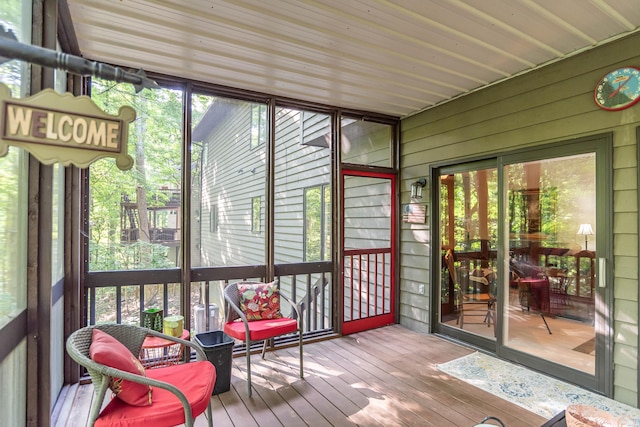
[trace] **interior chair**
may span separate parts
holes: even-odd
[[[456,322],[462,330],[464,327],[465,317],[483,317],[482,323],[487,323],[488,328],[493,324],[495,334],[495,316],[496,302],[495,291],[492,285],[487,278],[492,272],[488,274],[476,275],[473,273],[469,275],[469,280],[473,282],[481,287],[482,292],[476,293],[471,297],[466,293],[466,289],[462,289],[463,285],[457,280],[457,274],[455,268],[453,252],[449,250],[445,256],[445,262],[449,271],[451,278],[456,286],[455,291],[455,298],[458,315]]]
[[[534,311],[540,314],[542,320],[549,334],[553,334],[552,333],[545,317],[545,311],[549,312],[551,304],[549,292],[549,278],[543,269],[535,265],[520,261],[517,261],[512,258],[510,261],[510,270],[518,289],[518,297],[522,311],[527,312]]]
[[[208,427],[212,427],[211,397],[216,378],[215,367],[207,358],[203,350],[194,343],[134,325],[118,324],[100,324],[79,329],[72,333],[66,341],[66,350],[72,359],[87,370],[93,383],[95,395],[91,405],[88,426],[174,426],[183,424],[187,427],[193,426],[195,418],[207,410]],[[145,369],[138,359],[146,335],[157,336],[195,350],[200,361],[184,361],[171,366],[152,369]],[[108,388],[114,393],[113,398],[101,409]]]
[[[251,377],[251,346],[253,342],[264,341],[261,355],[264,360],[268,344],[275,337],[288,334],[298,333],[299,347],[299,376],[303,379],[303,328],[302,319],[298,305],[291,299],[280,291],[278,282],[265,283],[244,281],[227,285],[224,290],[226,321],[224,327],[224,332],[233,338],[246,343],[246,362],[248,395],[252,396]],[[283,317],[280,311],[280,299],[287,301],[291,306],[293,310],[291,317]],[[259,305],[258,310],[247,311],[247,306],[251,307],[252,302]]]
[[[488,324],[486,325],[491,328],[492,320],[495,328],[495,320],[496,298],[495,281],[490,282],[487,277],[494,273],[488,273],[487,276],[470,275],[469,277],[470,281],[474,282],[480,285],[483,292],[478,293],[474,295],[475,300],[470,304],[479,304],[481,305],[486,304],[486,310],[483,308],[478,311],[484,312],[484,318],[483,322]],[[481,313],[473,315],[483,315]]]
[[[551,302],[551,310],[556,313],[561,312],[562,308],[568,304],[568,288],[572,278],[568,276],[567,271],[568,270],[554,267],[548,269],[547,273],[549,281],[549,286]]]

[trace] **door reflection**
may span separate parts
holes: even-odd
[[[442,256],[441,295],[441,321],[456,328],[495,339],[497,332],[496,316],[497,300],[497,235],[498,231],[497,208],[497,168],[488,168],[443,175],[440,180],[441,190],[441,240]]]
[[[596,224],[595,153],[508,165],[504,169],[507,184],[506,199],[508,247],[504,252],[509,254],[508,270],[504,276],[508,278],[504,286],[505,294],[503,334],[505,346],[557,363],[594,374],[595,364],[594,296],[596,241],[592,228],[580,224]]]

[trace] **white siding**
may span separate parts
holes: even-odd
[[[202,266],[264,264],[265,218],[268,207],[265,195],[266,165],[266,148],[264,144],[253,150],[250,149],[250,103],[241,103],[231,106],[227,114],[206,139],[207,148],[202,170],[201,230]],[[303,260],[303,233],[304,219],[303,205],[304,188],[330,183],[330,148],[302,144],[301,111],[278,108],[276,116],[275,193],[275,245],[276,263],[299,262]],[[313,139],[329,132],[330,116],[306,113],[307,125]],[[262,221],[260,234],[251,233],[251,198],[260,195]],[[213,204],[218,206],[218,232],[211,233],[211,211]]]
[[[304,129],[305,143],[309,138],[321,138],[323,134],[330,133],[330,117],[325,115],[317,115],[297,110],[278,108],[276,114],[275,190],[275,263],[300,262],[304,261],[304,189],[330,183],[330,149],[311,145],[304,145],[302,134]],[[300,123],[304,116],[306,122]]]
[[[266,204],[265,195],[265,152],[266,148],[264,144],[250,151],[251,103],[215,103],[212,108],[220,107],[228,109],[222,120],[214,125],[213,129],[205,141],[207,145],[206,156],[202,163],[201,230],[201,265],[206,266],[249,265],[264,264],[264,215]],[[262,217],[261,232],[257,234],[251,232],[252,210],[252,197],[262,196]],[[211,208],[214,204],[218,206],[218,232],[210,232]]]

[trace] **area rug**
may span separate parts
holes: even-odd
[[[569,404],[583,404],[597,407],[625,420],[624,425],[640,427],[640,410],[572,385],[522,367],[479,352],[471,354],[437,366],[439,370],[463,381],[473,385],[548,419],[565,409]]]

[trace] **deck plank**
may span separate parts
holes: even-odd
[[[435,365],[469,354],[475,350],[432,335],[418,334],[399,325],[386,327],[338,338],[310,343],[304,345],[305,379],[299,379],[298,360],[298,348],[294,347],[268,352],[265,361],[257,354],[251,357],[253,392],[252,397],[248,396],[246,384],[246,360],[244,356],[233,358],[231,391],[212,396],[214,425],[218,427],[277,427],[318,426],[341,427],[425,426],[444,427],[450,426],[471,427],[489,414],[498,417],[511,427],[532,427],[541,425],[546,421],[542,417],[480,389],[443,373]],[[60,398],[54,410],[57,419],[54,427],[85,426],[93,392],[92,385],[77,386],[76,394],[70,391]],[[206,420],[202,414],[196,421],[196,426],[207,426]]]
[[[339,366],[334,363],[331,359],[322,355],[321,353],[305,351],[305,360],[307,372],[313,372],[313,374],[307,374],[304,379],[309,385],[315,389],[342,414],[344,423],[334,425],[365,425],[374,427],[381,426],[385,424],[362,410],[368,405],[368,399],[344,380],[340,374]]]
[[[51,421],[52,425],[57,425],[60,421],[61,416],[65,423],[75,399],[75,395],[78,389],[79,385],[77,384],[72,384],[64,386],[58,397],[60,404],[54,405],[54,409],[51,415]]]
[[[450,413],[440,413],[447,407],[438,408],[434,398],[429,406],[425,404],[426,400],[422,392],[416,392],[416,387],[422,386],[411,374],[401,370],[400,366],[404,363],[403,359],[396,354],[387,355],[386,351],[375,343],[366,343],[366,337],[361,337],[356,347],[343,341],[337,343],[336,353],[343,356],[340,360],[344,369],[349,369],[371,390],[378,394],[378,399],[389,401],[389,412],[394,412],[400,425],[428,425],[439,426],[448,424],[452,425],[473,425],[472,419],[465,418],[464,423],[460,424],[452,418]],[[377,354],[375,361],[371,362],[371,357],[373,353]],[[356,365],[350,368],[349,364]]]
[[[64,425],[67,427],[82,427],[86,426],[88,422],[90,409],[93,398],[93,385],[87,384],[78,387],[71,409]],[[62,414],[60,418],[62,420]]]

